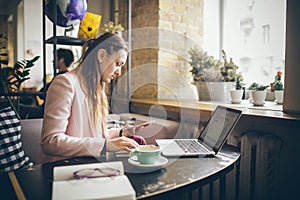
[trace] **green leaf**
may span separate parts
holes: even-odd
[[[26,69],[30,68],[34,66],[34,63],[30,62],[27,62],[24,68],[25,69]]]
[[[30,62],[34,62],[33,63],[39,59],[40,57],[41,56],[37,56],[35,57],[31,60],[30,61]]]
[[[29,70],[24,70],[22,73],[21,77],[23,78],[29,75]]]
[[[17,75],[20,77],[23,77],[23,75],[22,71],[18,71],[17,69],[16,74]]]
[[[7,65],[8,64],[8,60],[0,60],[0,63],[4,65]]]
[[[27,80],[31,78],[28,77],[23,79],[19,82],[22,83]]]
[[[13,86],[13,85],[17,87],[18,87],[19,83],[21,80],[22,79],[17,79],[19,80],[16,80],[12,82],[10,82],[10,85]]]
[[[37,56],[35,57],[31,60],[25,60],[26,64],[25,67],[25,69],[30,68],[34,66],[34,62],[36,62],[39,58],[41,56]]]

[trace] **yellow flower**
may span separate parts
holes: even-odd
[[[106,24],[103,25],[105,26],[101,29],[103,33],[107,32],[114,33],[118,32],[122,32],[124,29],[121,24],[115,25],[114,22],[111,21]]]

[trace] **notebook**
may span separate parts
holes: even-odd
[[[63,166],[54,167],[53,172],[52,197],[53,200],[78,199],[91,199],[128,200],[132,200],[136,199],[136,195],[135,191],[126,175],[124,173],[124,169],[122,161],[116,161],[114,162],[95,163],[87,164],[83,164]],[[74,172],[84,169],[94,169],[96,168],[102,169],[105,168],[111,168],[116,169],[120,171],[120,175],[109,177],[90,178],[76,179],[74,177]]]
[[[216,155],[224,144],[227,138],[234,127],[238,121],[242,113],[241,110],[234,109],[222,106],[217,106],[203,130],[201,132],[197,139],[156,139],[157,144],[161,147],[163,156],[191,156],[204,155],[202,156],[211,155]]]

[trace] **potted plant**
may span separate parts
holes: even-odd
[[[235,84],[235,88],[230,90],[231,102],[234,103],[240,103],[242,99],[243,93],[244,92],[243,87],[244,84],[242,82],[242,75],[237,75],[236,78]]]
[[[216,83],[221,83],[222,81],[222,76],[220,72],[221,65],[222,65],[221,61],[220,61],[216,59],[212,56],[208,55],[208,53],[196,47],[189,50],[190,59],[189,64],[193,67],[190,71],[193,77],[193,79],[192,84],[196,85],[196,87],[198,91],[198,96],[200,101],[204,101],[217,100],[221,97],[222,99],[223,95],[219,95],[223,92],[219,90],[223,89]]]
[[[275,97],[275,100],[277,104],[282,104],[283,102],[283,95],[284,89],[283,84],[281,79],[282,75],[282,72],[280,71],[278,71],[276,77],[275,75],[275,80],[273,84]]]
[[[193,67],[190,71],[193,77],[193,81],[192,83],[196,85],[198,91],[199,99],[205,101],[209,100],[222,101],[229,101],[229,92],[232,88],[237,75],[236,73],[238,66],[234,64],[232,58],[228,62],[224,49],[222,52],[223,56],[222,56],[224,63],[220,60],[216,59],[212,56],[208,55],[207,52],[203,51],[196,47],[189,50],[190,59],[189,64]]]
[[[6,47],[6,42],[2,41],[4,40],[2,39],[7,40],[1,33],[0,36],[1,43],[0,64],[0,77],[1,79],[0,83],[0,87],[1,101],[5,100],[4,104],[6,105],[7,104],[12,107],[12,108],[15,112],[18,118],[20,119],[20,107],[19,109],[20,101],[20,95],[22,83],[27,80],[30,79],[30,71],[34,64],[39,58],[39,56],[37,56],[30,60],[26,60],[17,61],[14,66],[15,67],[11,67],[7,66],[8,62],[8,55]],[[16,95],[12,94],[16,93]]]
[[[198,82],[202,81],[211,82],[221,81],[221,77],[220,70],[221,65],[220,61],[216,60],[213,56],[208,56],[207,52],[203,51],[196,47],[194,48],[193,48],[189,51],[190,59],[189,63],[192,67],[193,68],[189,71],[191,72],[193,77],[193,82],[191,83],[195,84]]]
[[[222,81],[224,81],[226,85],[226,91],[229,91],[232,103],[240,103],[243,95],[243,92],[242,88],[241,83],[242,76],[236,73],[239,67],[234,63],[233,58],[227,59],[227,54],[226,56],[225,50],[222,50],[222,56],[223,64],[221,68]],[[235,87],[235,91],[234,89]]]
[[[101,29],[103,33],[109,32],[112,33],[121,34],[121,33],[124,29],[121,24],[116,24],[112,21],[109,21],[106,25],[105,23],[102,29]]]
[[[266,96],[266,90],[269,86],[270,85],[265,85],[259,84],[255,82],[250,85],[249,90],[251,91],[252,97],[252,103],[256,106],[260,106],[264,105]]]
[[[231,59],[228,61],[227,56],[224,50],[222,50],[222,54],[223,64],[221,68],[222,81],[227,82],[234,82],[236,81],[238,76],[240,76],[237,74],[238,66],[233,62],[233,58],[229,58]]]

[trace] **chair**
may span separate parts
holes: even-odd
[[[19,108],[20,106],[20,113],[19,113],[21,118],[24,119],[35,119],[42,118],[44,113],[44,109],[43,106],[39,106],[34,104],[30,105],[20,103]]]
[[[40,119],[26,119],[20,120],[21,126],[21,135],[23,147],[25,153],[30,159],[34,164],[39,164],[38,162],[41,149],[40,143],[42,130],[43,118],[38,118]]]

